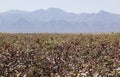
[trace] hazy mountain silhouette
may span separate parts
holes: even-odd
[[[114,14],[107,12],[103,10],[97,13],[84,13],[78,14],[66,12],[60,9],[56,8],[48,8],[50,9],[46,10],[41,9],[31,12],[16,10],[11,10],[6,12],[0,13],[0,31],[3,32],[71,32],[78,32],[76,33],[83,32],[120,32],[120,15],[116,14]]]

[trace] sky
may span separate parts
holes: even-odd
[[[21,10],[32,11],[40,9],[56,8],[59,8],[68,12],[80,13],[85,12],[90,13],[99,12],[101,10],[107,11],[113,13],[120,14],[120,0],[0,0],[0,12],[2,12],[10,10]]]

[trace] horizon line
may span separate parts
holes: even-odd
[[[115,14],[116,14],[120,15],[119,13],[115,13],[104,10],[100,10],[96,12],[79,12],[67,11],[60,8],[51,7],[49,8],[43,9],[45,8],[41,9],[29,10],[17,9],[11,9],[0,12],[1,13],[3,13],[11,11],[19,11],[30,12],[34,12],[40,10],[45,10],[46,11],[50,9],[57,9],[68,13],[81,14],[83,13],[94,14],[101,12],[101,11],[110,13]]]

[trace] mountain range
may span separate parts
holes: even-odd
[[[13,32],[17,33],[21,32],[26,33],[39,33],[43,32],[56,33],[71,33],[92,32],[120,32],[120,16],[119,14],[115,14],[107,12],[103,10],[102,10],[97,13],[82,13],[78,14],[64,11],[60,9],[56,8],[50,8],[46,10],[42,9],[41,9],[34,11],[31,12],[18,10],[12,10],[1,13],[0,14],[0,32]]]

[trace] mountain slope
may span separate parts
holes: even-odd
[[[31,12],[17,10],[13,10],[2,13],[0,13],[0,31],[3,32],[78,32],[76,33],[81,32],[120,32],[120,15],[114,14],[104,11],[103,10],[97,13],[90,13],[92,14],[86,13],[77,14],[73,13],[69,13],[57,8],[48,8],[50,9],[46,10],[41,9]]]

